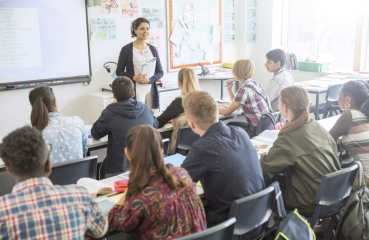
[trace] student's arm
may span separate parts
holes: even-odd
[[[282,89],[282,85],[277,82],[273,79],[271,79],[266,88],[265,91],[269,98],[270,102],[271,102],[278,98]]]
[[[262,155],[260,161],[264,178],[266,179],[270,179],[282,172],[283,172],[290,166],[294,165],[295,159],[293,151],[289,145],[284,139],[279,137],[274,143],[272,148],[269,151],[267,155]]]
[[[329,132],[335,141],[337,141],[338,138],[342,136],[348,134],[349,131],[352,125],[352,115],[351,111],[347,110],[343,112],[343,113],[339,118],[335,124]]]
[[[104,236],[107,232],[109,228],[109,224],[108,219],[100,210],[96,202],[91,198],[90,199],[90,203],[88,207],[86,209],[85,216],[87,217],[86,222],[86,235],[93,238],[100,238]]]
[[[104,109],[102,112],[101,116],[99,118],[93,125],[91,129],[91,134],[93,138],[97,140],[100,139],[105,136],[109,133],[109,123],[112,120],[107,117],[107,109]]]
[[[128,48],[123,47],[121,50],[118,61],[116,71],[117,76],[125,76],[133,80],[134,76],[133,74],[129,73],[126,72],[127,61],[129,61],[129,59],[127,59],[127,50]]]
[[[241,104],[237,102],[233,101],[227,108],[217,108],[219,109],[219,113],[226,116],[231,114],[237,109],[241,106]]]
[[[197,147],[193,146],[190,150],[186,158],[181,166],[181,167],[185,169],[191,177],[193,181],[194,182],[198,182],[202,176],[206,173],[207,169],[206,160],[202,157],[201,150],[197,149]]]
[[[153,76],[149,79],[150,83],[154,83],[158,80],[163,77],[163,69],[160,60],[159,55],[155,47],[152,46],[150,49],[152,50],[153,54],[156,58],[156,63],[155,72],[154,76]]]
[[[175,98],[171,103],[166,109],[157,119],[159,123],[159,128],[163,127],[168,121],[174,118],[183,113],[184,113],[184,110],[182,104],[182,99],[180,98]]]

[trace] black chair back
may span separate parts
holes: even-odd
[[[198,140],[200,137],[198,134],[194,133],[190,127],[191,126],[184,126],[186,127],[181,127],[178,131],[176,146],[177,153],[179,153],[183,155],[187,155],[188,150],[190,149],[194,142]]]
[[[275,191],[273,186],[269,186],[269,187],[259,192],[243,198],[238,200],[233,201],[229,214],[229,218],[235,217],[237,221],[234,230],[234,235],[241,236],[257,228],[262,225],[267,223],[273,211],[273,207],[275,200]],[[261,236],[264,232],[264,231],[260,233]]]
[[[273,112],[275,113],[270,113],[264,114],[260,117],[256,130],[256,136],[266,130],[271,130],[274,126],[280,119],[280,112]]]
[[[233,233],[236,220],[235,218],[233,218],[226,220],[226,221],[215,226],[207,229],[201,232],[196,233],[186,236],[178,238],[176,239],[179,240],[232,240],[233,238]]]
[[[326,100],[330,102],[337,102],[339,97],[340,89],[342,88],[343,84],[338,84],[336,85],[330,85],[328,88],[326,96]]]
[[[54,185],[61,185],[76,184],[79,179],[85,177],[96,179],[97,159],[99,158],[96,156],[91,156],[85,158],[79,159],[58,164],[52,165],[52,172],[49,177]]]

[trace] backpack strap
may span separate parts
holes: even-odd
[[[358,165],[358,171],[359,189],[358,193],[360,198],[364,195],[365,191],[365,186],[366,188],[364,178],[363,169],[362,165],[360,161],[359,161],[354,162]]]
[[[270,184],[274,187],[275,195],[275,203],[277,207],[277,210],[278,216],[281,220],[282,219],[286,216],[286,211],[284,205],[282,194],[281,190],[280,189],[279,183],[277,181]]]
[[[270,102],[268,98],[269,97],[264,98],[261,93],[254,88],[251,84],[244,84],[246,85],[244,86],[249,88],[262,98],[266,103],[268,107],[268,112],[273,112],[271,107]]]

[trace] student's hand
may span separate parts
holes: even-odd
[[[233,81],[233,79],[230,79],[226,81],[228,91],[229,90],[231,90],[234,84]]]
[[[126,193],[127,195],[128,187],[122,195],[120,199],[117,203],[117,205],[124,205],[126,197]]]

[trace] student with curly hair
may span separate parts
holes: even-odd
[[[4,161],[7,171],[14,176],[16,183],[11,193],[0,197],[0,239],[83,239],[85,235],[96,238],[102,237],[108,231],[108,224],[107,217],[102,213],[85,188],[76,185],[54,186],[48,178],[51,172],[51,162],[50,157],[51,145],[45,143],[41,133],[36,129],[29,126],[25,126],[14,131],[4,137],[0,146],[0,158]]]

